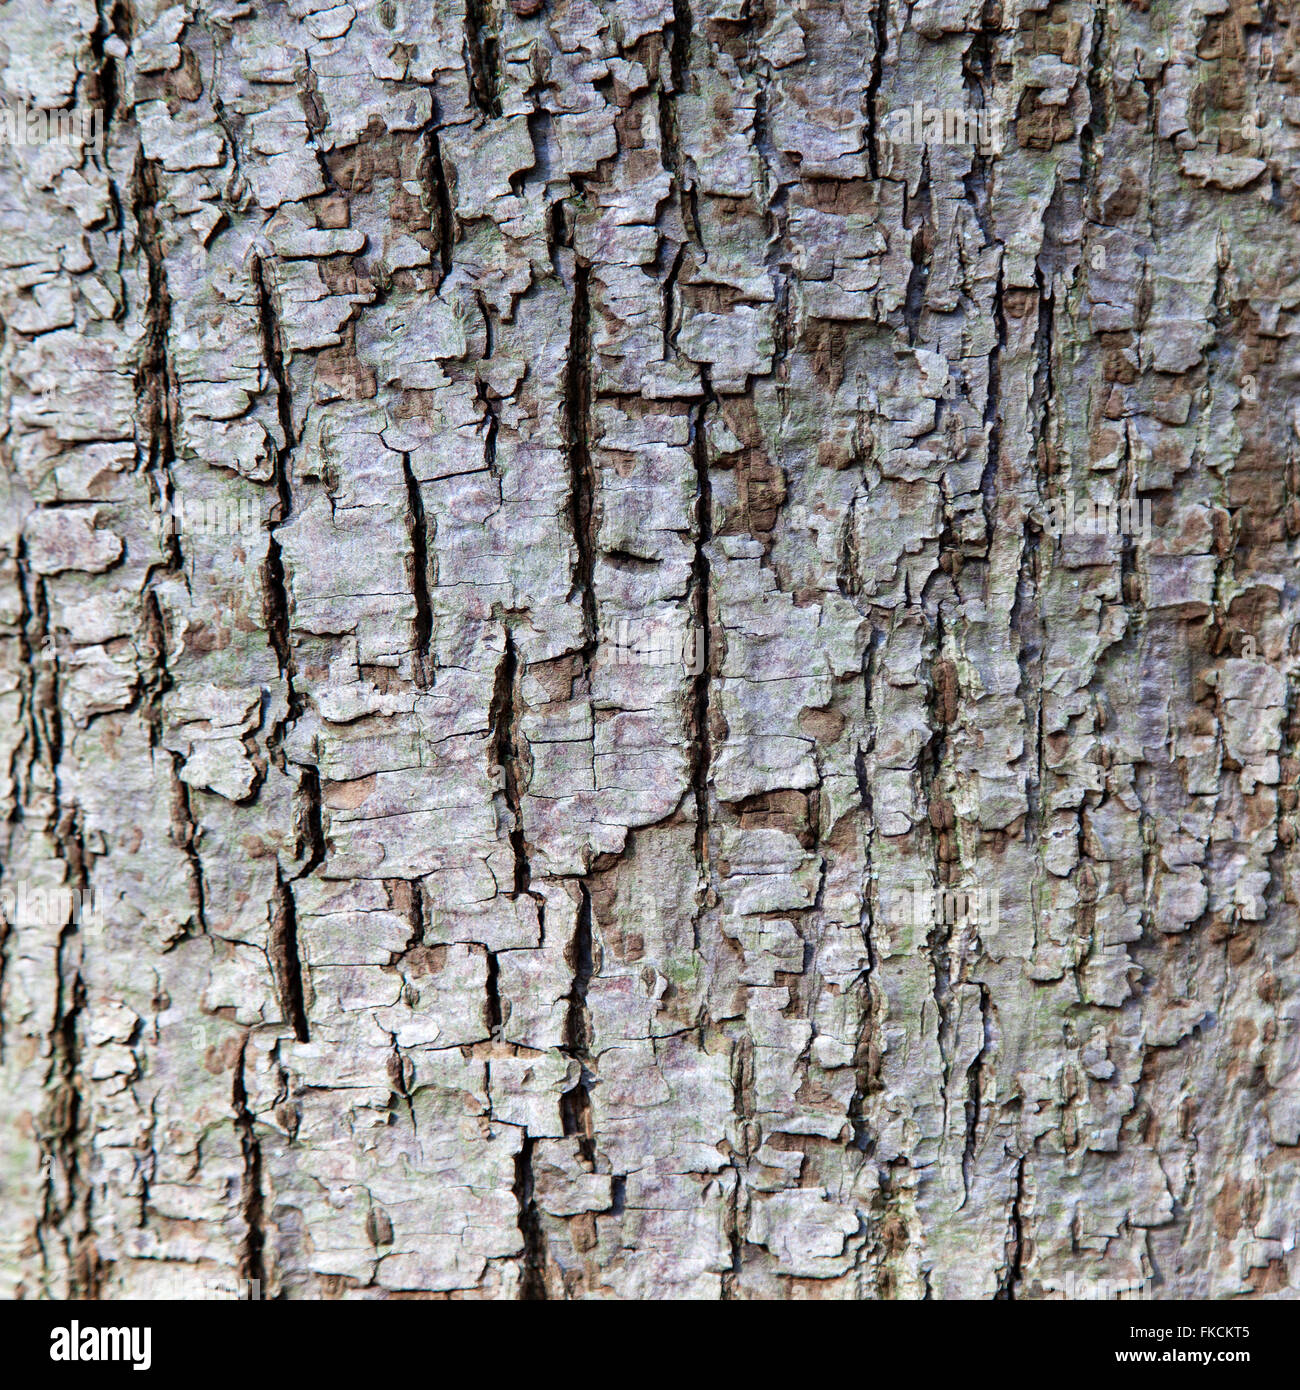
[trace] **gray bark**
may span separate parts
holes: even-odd
[[[11,105],[105,111],[104,136],[0,144],[0,656],[3,944],[0,986],[0,1290],[9,1296],[220,1297],[253,1280],[266,1297],[1036,1298],[1125,1287],[1151,1298],[1291,1295],[1300,1204],[1296,810],[1299,63],[1293,11],[1232,0],[1142,4],[844,0],[289,0],[11,0],[0,9],[0,83]],[[1151,503],[1147,533],[1056,534],[1064,500]],[[969,891],[973,911],[933,910],[914,888]]]

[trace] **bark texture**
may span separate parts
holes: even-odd
[[[216,1296],[252,1279],[265,1297],[1040,1298],[1105,1280],[1152,1297],[1293,1295],[1300,1192],[1296,537],[1300,18],[1294,4],[1220,0],[794,0],[11,0],[0,6],[0,81],[11,104],[106,111],[102,150],[74,140],[0,146],[0,719],[5,918],[0,1006],[0,1290],[11,1296]],[[1150,500],[1150,536],[1055,535],[1044,519],[1054,501]],[[997,890],[998,923],[903,920],[889,903],[912,884]],[[999,118],[1002,148],[898,132],[914,103]],[[687,661],[624,659],[651,628],[687,643]]]

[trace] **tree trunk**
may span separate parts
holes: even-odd
[[[825,0],[186,0],[10,0],[0,35],[0,84],[24,110],[104,111],[99,133],[20,121],[1,152],[4,743],[0,1292],[13,1296],[358,1296],[525,1298],[1038,1298],[1132,1289],[1147,1298],[1285,1294],[1297,1272],[1300,998],[1297,946],[1296,218],[1300,213],[1296,11],[1280,6]]]

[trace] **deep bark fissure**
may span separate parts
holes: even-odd
[[[500,83],[498,21],[494,0],[465,0],[465,60],[471,98],[479,112],[489,117],[498,117],[502,114],[499,93]]]
[[[239,1051],[232,1086],[232,1103],[243,1161],[241,1208],[245,1231],[239,1252],[239,1275],[260,1291],[266,1284],[263,1173],[263,1154],[256,1130],[256,1120],[249,1108],[245,1076],[247,1060],[248,1037],[246,1034]]]
[[[515,1160],[514,1194],[518,1207],[518,1223],[524,1246],[518,1296],[521,1301],[540,1301],[548,1298],[545,1276],[546,1262],[546,1244],[534,1195],[533,1154],[536,1141],[525,1132],[520,1150]]]
[[[585,881],[578,881],[579,899],[574,936],[566,954],[573,970],[573,979],[566,1012],[564,1052],[579,1065],[579,1079],[560,1099],[561,1116],[564,1134],[577,1138],[579,1151],[588,1168],[594,1166],[596,1151],[592,1118],[591,1097],[593,1057],[591,1050],[591,1017],[587,1005],[587,992],[595,972],[593,953],[593,913],[590,889]]]
[[[693,622],[699,635],[700,672],[694,677],[688,733],[691,751],[691,779],[695,808],[695,854],[703,895],[711,890],[709,781],[711,761],[710,694],[713,661],[709,547],[712,541],[712,492],[709,470],[707,415],[715,400],[705,372],[703,400],[694,410],[691,426],[691,441],[696,483],[696,534],[691,581]],[[699,917],[696,913],[694,929],[698,949]]]
[[[297,910],[291,883],[281,879],[272,909],[268,941],[268,953],[277,988],[284,1019],[292,1028],[299,1043],[310,1041],[304,997],[301,960],[298,946]]]
[[[593,583],[595,545],[593,526],[595,476],[590,453],[588,434],[592,398],[590,352],[590,265],[575,253],[573,264],[572,307],[565,384],[565,435],[567,443],[570,489],[569,513],[576,554],[570,597],[580,597],[584,624],[584,659],[589,662],[594,649],[598,628],[597,607]]]
[[[1007,1262],[995,1299],[1002,1301],[1015,1301],[1017,1285],[1022,1277],[1022,1265],[1025,1245],[1023,1208],[1024,1192],[1024,1176],[1026,1159],[1023,1155],[1017,1160],[1014,1176],[1014,1184],[1008,1221]]]
[[[516,896],[529,892],[531,877],[524,826],[522,794],[526,780],[521,757],[519,719],[516,707],[519,675],[518,659],[511,627],[507,624],[504,630],[504,649],[497,668],[489,717],[492,740],[491,755],[493,766],[500,769],[507,812],[510,818],[509,841],[512,850],[514,871],[511,893]]]
[[[412,471],[409,454],[403,454],[403,473],[407,498],[410,542],[412,547],[411,568],[411,583],[416,612],[413,627],[414,666],[417,684],[423,688],[433,683],[433,674],[429,667],[429,654],[433,627],[432,608],[429,586],[429,561],[428,528],[420,486]]]
[[[863,99],[863,110],[865,121],[865,139],[870,177],[874,180],[880,177],[879,164],[879,142],[876,107],[883,79],[884,59],[888,45],[888,0],[873,0],[872,10],[873,40],[870,74]]]
[[[436,113],[425,128],[426,152],[422,167],[426,205],[429,210],[434,237],[437,245],[439,274],[434,287],[436,291],[452,268],[456,235],[456,226],[447,174],[440,141],[440,120]]]

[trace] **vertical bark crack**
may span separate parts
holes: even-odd
[[[570,518],[577,554],[570,595],[579,595],[583,611],[586,659],[590,661],[598,629],[593,577],[595,542],[592,534],[595,480],[588,440],[591,401],[589,264],[574,252],[572,311],[565,384],[565,421],[570,480]]]
[[[712,499],[706,426],[707,412],[714,399],[706,370],[704,376],[705,396],[694,412],[691,428],[691,439],[696,475],[696,540],[693,559],[691,584],[693,621],[701,635],[702,651],[701,669],[695,677],[688,730],[691,752],[691,780],[696,812],[695,854],[704,894],[710,888],[709,847],[710,810],[709,805],[709,778],[711,761],[710,694],[712,667],[709,545],[712,539]]]
[[[591,1021],[587,1005],[587,990],[595,971],[593,952],[593,919],[591,894],[586,882],[578,881],[580,899],[573,940],[565,953],[574,972],[566,1016],[564,1052],[579,1063],[579,1082],[561,1097],[561,1117],[564,1134],[578,1138],[580,1152],[588,1167],[594,1167],[595,1148],[590,1095],[592,1078]]]
[[[434,287],[435,293],[452,268],[456,227],[447,174],[440,142],[440,123],[436,111],[425,129],[425,157],[421,169],[425,191],[425,202],[430,214],[432,229],[438,249],[438,261],[440,273]]]
[[[518,1295],[519,1301],[541,1301],[547,1298],[545,1277],[546,1245],[534,1194],[533,1156],[536,1141],[525,1131],[521,1148],[515,1159],[514,1193],[518,1207],[518,1223],[524,1246],[521,1258],[521,1275]]]
[[[492,735],[491,754],[493,765],[501,770],[506,805],[510,818],[509,841],[513,854],[514,874],[510,895],[515,896],[529,892],[531,874],[524,829],[522,801],[522,787],[519,715],[516,708],[518,677],[518,662],[511,629],[507,623],[505,630],[505,649],[497,668],[489,718]]]
[[[499,93],[500,84],[498,22],[494,0],[465,0],[465,61],[471,99],[481,113],[490,117],[498,117],[502,114]]]
[[[241,1279],[253,1284],[259,1291],[265,1286],[265,1235],[263,1227],[264,1207],[261,1146],[256,1134],[255,1119],[248,1106],[245,1072],[248,1038],[246,1034],[238,1056],[232,1087],[232,1101],[243,1160],[241,1203],[245,1232],[239,1254],[239,1272]]]
[[[292,1027],[297,1041],[306,1043],[310,1040],[304,1001],[302,972],[297,939],[296,905],[291,884],[280,878],[271,916],[269,938],[269,957],[284,1018]]]
[[[1016,1297],[1016,1287],[1021,1278],[1024,1253],[1023,1205],[1024,1191],[1024,1176],[1026,1157],[1022,1156],[1017,1162],[1012,1200],[1009,1216],[1009,1232],[1007,1244],[1007,1264],[994,1299],[1002,1301],[1014,1301]]]
[[[870,75],[863,102],[863,109],[865,120],[865,139],[870,177],[874,180],[879,178],[879,149],[876,106],[883,78],[883,64],[888,45],[888,0],[875,0],[872,10],[872,18],[874,39]]]
[[[409,454],[403,453],[403,472],[406,488],[410,539],[412,548],[411,581],[416,610],[414,623],[413,662],[417,685],[424,689],[433,682],[429,667],[429,655],[433,623],[429,581],[428,525],[419,484],[412,471]]]

